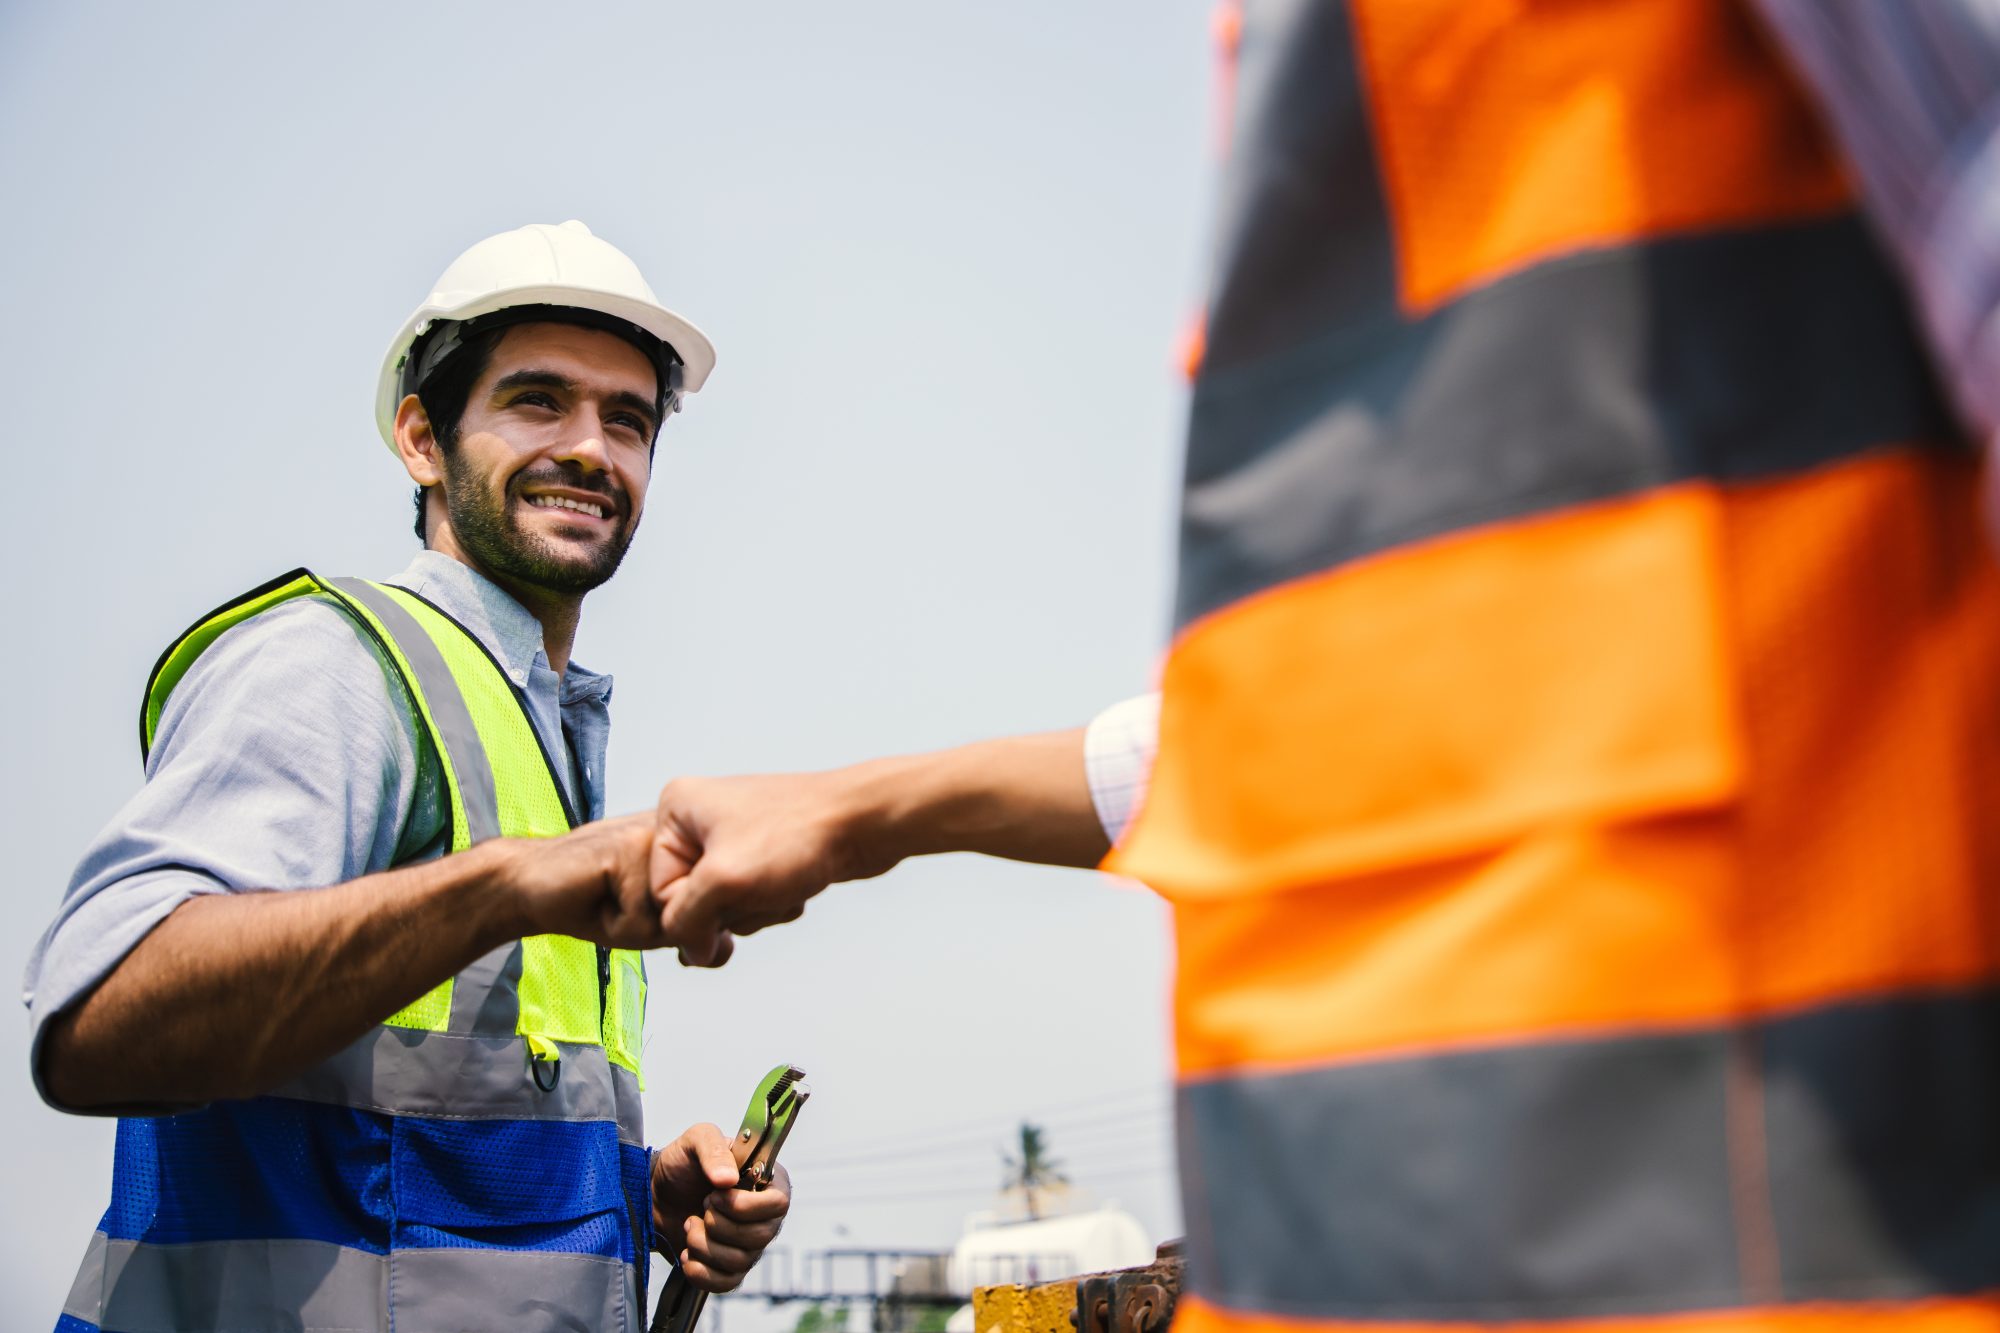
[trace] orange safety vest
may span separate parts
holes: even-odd
[[[1174,904],[1179,1112],[1191,1279],[1179,1333],[1320,1329],[1701,1330],[2000,1330],[2000,587],[1976,514],[1976,460],[1956,436],[1840,160],[1745,4],[1709,0],[1253,0],[1242,16],[1218,268],[1192,407],[1177,618],[1150,797],[1111,868],[1154,885]]]

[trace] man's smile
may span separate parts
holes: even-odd
[[[574,516],[607,523],[617,514],[617,505],[608,497],[570,490],[537,490],[523,493],[521,498],[528,505],[538,509],[563,511],[566,516]]]

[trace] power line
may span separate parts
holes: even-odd
[[[1159,1102],[1164,1108],[1171,1090],[1166,1084],[1147,1084],[1121,1092],[1024,1112],[1020,1119],[1033,1123],[1053,1124],[1072,1111],[1100,1110],[1123,1103],[1146,1099]],[[1021,1121],[1004,1118],[997,1121],[987,1116],[934,1126],[930,1129],[896,1137],[907,1147],[940,1139],[964,1139],[975,1127],[996,1126],[999,1133],[1011,1132]],[[1143,1113],[1143,1108],[1134,1106],[1125,1114]],[[855,1148],[863,1148],[864,1144],[854,1144]],[[874,1146],[871,1140],[865,1146]]]
[[[893,1154],[874,1160],[837,1163],[796,1162],[788,1164],[789,1173],[799,1178],[831,1176],[841,1178],[872,1175],[934,1174],[951,1171],[1002,1171],[1010,1159],[998,1154],[973,1153],[929,1158],[903,1157]],[[1169,1157],[1174,1152],[1171,1139],[1147,1138],[1085,1147],[1075,1146],[1051,1155],[1049,1160],[1057,1164],[1098,1160],[1108,1156],[1124,1156],[1136,1152]]]
[[[1170,1118],[1172,1113],[1169,1107],[1163,1106],[1151,1109],[1138,1109],[1115,1112],[1107,1112],[1101,1115],[1068,1120],[1052,1119],[1036,1122],[1039,1127],[1055,1132],[1071,1133],[1095,1125],[1125,1121]]]
[[[806,1159],[790,1164],[800,1171],[836,1171],[875,1166],[887,1162],[907,1163],[945,1158],[961,1158],[980,1151],[1004,1152],[1011,1146],[1006,1136],[984,1135],[928,1145],[885,1147],[870,1152]],[[1048,1138],[1052,1148],[1059,1142],[1067,1152],[1081,1138],[1086,1145],[1103,1140],[1107,1135],[1126,1142],[1156,1134],[1171,1135],[1171,1121],[1149,1113],[1139,1113],[1138,1118],[1102,1122],[1073,1129],[1050,1128]]]
[[[1054,1165],[1066,1174],[1093,1177],[1132,1167],[1154,1166],[1170,1170],[1176,1161],[1170,1145],[1161,1144],[1138,1148],[1134,1151],[1105,1152],[1097,1155],[1072,1156],[1056,1159]],[[991,1170],[969,1163],[951,1163],[953,1178],[973,1179],[973,1171],[984,1179],[1004,1178],[1004,1168],[997,1162]],[[795,1181],[804,1181],[807,1198],[815,1199],[819,1197],[812,1184],[826,1173],[816,1168],[801,1166],[793,1173]],[[832,1184],[835,1189],[865,1186],[874,1182],[851,1179],[836,1179]],[[925,1173],[933,1176],[940,1173],[934,1169]]]
[[[1093,1181],[1134,1172],[1149,1172],[1169,1176],[1177,1171],[1177,1161],[1169,1154],[1149,1154],[1133,1157],[1125,1157],[1085,1166],[1068,1166],[1061,1178],[1050,1183],[1087,1185]],[[852,1197],[841,1190],[859,1190],[865,1196],[900,1197],[903,1191],[892,1181],[851,1180],[835,1182],[832,1193],[824,1196],[814,1189],[809,1178],[799,1196],[801,1202],[816,1205]],[[912,1182],[923,1187],[952,1191],[989,1191],[998,1194],[1011,1187],[1004,1176],[997,1173],[982,1173],[974,1175],[956,1175],[943,1182],[932,1176]]]
[[[1043,1107],[1031,1114],[1052,1120],[1075,1110],[1092,1110],[1125,1101],[1150,1099],[1164,1101],[1170,1096],[1172,1090],[1170,1085],[1163,1082],[1143,1085],[1129,1089],[1125,1092],[1083,1099],[1078,1101]]]
[[[892,1160],[835,1164],[813,1163],[788,1163],[788,1171],[797,1179],[839,1178],[843,1182],[857,1177],[920,1174],[933,1175],[943,1172],[1001,1171],[1006,1168],[1006,1160],[997,1156],[960,1155],[947,1158]],[[1059,1167],[1080,1163],[1086,1164],[1112,1158],[1151,1156],[1168,1159],[1175,1153],[1172,1140],[1152,1139],[1102,1145],[1090,1149],[1072,1148],[1051,1156],[1050,1161]]]
[[[808,1194],[801,1201],[815,1207],[834,1207],[864,1204],[898,1202],[930,1198],[966,1197],[990,1192],[997,1198],[1001,1192],[989,1183],[970,1183],[919,1190],[912,1190],[822,1198]],[[1158,1166],[1133,1166],[1094,1174],[1096,1179],[1113,1179],[1144,1175],[1168,1182],[1173,1176],[1171,1163]]]
[[[829,1162],[871,1160],[894,1156],[906,1157],[955,1149],[1002,1146],[1011,1141],[1018,1130],[1020,1121],[996,1122],[983,1131],[946,1137],[933,1134],[889,1136],[860,1151],[828,1151],[821,1160]],[[1029,1121],[1048,1131],[1051,1137],[1086,1132],[1099,1127],[1164,1123],[1170,1114],[1164,1109],[1133,1108],[1083,1120],[1067,1122],[1051,1120]]]
[[[940,1138],[937,1133],[920,1133],[908,1136],[888,1136],[860,1151],[844,1152],[832,1151],[816,1159],[823,1165],[910,1158],[984,1147],[1004,1148],[1011,1143],[1022,1121],[995,1122],[985,1131]],[[1051,1140],[1153,1126],[1168,1127],[1171,1123],[1171,1110],[1164,1106],[1153,1108],[1135,1106],[1070,1120],[1047,1117],[1026,1120],[1047,1132]]]

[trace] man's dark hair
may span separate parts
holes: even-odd
[[[441,454],[449,455],[457,445],[462,418],[473,386],[489,366],[494,349],[506,331],[504,327],[487,330],[466,341],[460,350],[435,370],[416,392],[429,420]],[[427,542],[425,504],[426,488],[420,486],[414,491],[415,532],[421,542]]]

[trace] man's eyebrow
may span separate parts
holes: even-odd
[[[501,378],[494,386],[493,392],[497,394],[509,390],[531,387],[549,388],[568,393],[574,393],[578,387],[575,381],[555,371],[529,368],[513,372]]]
[[[608,406],[627,410],[637,414],[650,425],[657,425],[658,406],[655,402],[628,391],[620,391],[612,394],[605,400]]]
[[[572,395],[579,393],[581,389],[577,382],[559,372],[543,369],[528,368],[509,373],[494,384],[493,393],[497,395],[520,388],[545,388]],[[604,399],[608,406],[631,411],[639,415],[650,425],[658,426],[658,405],[654,401],[629,391],[616,391]]]

